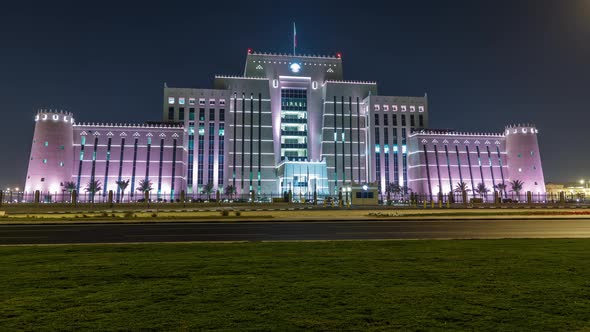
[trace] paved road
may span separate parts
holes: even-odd
[[[460,221],[451,220],[443,221],[359,221],[337,222],[257,222],[235,223],[171,223],[149,224],[90,224],[68,225],[0,225],[0,245],[17,244],[99,243],[148,242],[205,241],[250,241],[273,240],[344,240],[367,239],[447,239],[498,238],[539,238],[590,237],[590,220],[557,220],[482,220]]]

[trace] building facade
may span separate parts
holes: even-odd
[[[426,95],[413,97],[380,95],[375,82],[344,80],[342,57],[259,53],[248,50],[243,76],[214,76],[213,88],[203,89],[164,87],[162,123],[136,125],[103,123],[99,124],[77,123],[70,112],[39,111],[35,118],[36,124],[25,187],[27,191],[61,192],[65,182],[74,182],[81,192],[89,181],[100,180],[103,188],[99,195],[106,195],[108,191],[119,192],[115,181],[130,180],[129,192],[135,193],[139,180],[150,181],[158,197],[173,197],[183,190],[188,196],[197,195],[209,189],[223,193],[230,186],[240,195],[280,195],[289,191],[298,194],[332,195],[358,184],[373,184],[383,193],[392,183],[417,193],[435,194],[451,190],[454,182],[467,178],[475,186],[479,181],[491,186],[499,182],[521,177],[529,190],[545,192],[535,128],[530,126],[510,127],[498,134],[464,134],[429,130],[428,101]],[[535,153],[527,158],[522,157],[526,151]],[[466,176],[470,170],[476,176]]]

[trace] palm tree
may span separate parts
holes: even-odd
[[[87,185],[85,189],[86,192],[90,193],[91,197],[91,202],[94,203],[94,197],[97,192],[103,189],[102,188],[100,181],[96,180],[91,180]]]
[[[503,192],[505,195],[506,189],[507,187],[505,183],[500,183],[495,185],[495,189],[498,190],[500,194],[500,198],[504,197],[503,196]]]
[[[64,183],[64,189],[70,193],[70,194],[75,190],[77,186],[75,182],[71,181],[69,181]]]
[[[225,193],[229,195],[231,200],[233,200],[233,196],[236,192],[236,187],[230,184],[225,187]]]
[[[397,183],[393,182],[388,184],[387,189],[391,194],[393,194],[394,199],[395,199],[397,195],[401,194],[402,190],[401,186]]]
[[[149,180],[145,179],[139,181],[138,186],[135,191],[139,191],[143,193],[153,190],[152,186],[152,182]]]
[[[124,197],[124,192],[126,188],[127,188],[129,184],[129,180],[121,180],[114,182],[117,184],[118,188],[120,191],[120,195]],[[117,201],[119,201],[119,192],[117,195]]]
[[[468,184],[464,182],[460,182],[456,184],[455,192],[461,192],[459,193],[466,192],[470,191],[469,187],[468,189]]]
[[[213,191],[213,185],[212,183],[208,183],[203,187],[202,192],[203,193],[207,194],[208,200],[210,200],[210,196]]]
[[[485,185],[484,183],[479,183],[477,186],[476,191],[480,196],[481,194],[482,199],[484,199],[484,195],[488,195],[486,194],[490,191],[489,190]]]
[[[461,193],[462,200],[464,204],[467,204],[467,192],[471,190],[468,188],[468,184],[464,182],[458,182],[454,191],[460,193]]]
[[[516,179],[518,180],[511,181],[510,184],[512,188],[512,190],[516,193],[517,197],[517,200],[520,200],[520,192],[522,191],[524,184],[524,182],[520,180]]]

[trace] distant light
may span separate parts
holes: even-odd
[[[580,182],[579,180],[580,184],[584,184],[585,182],[585,180],[580,180]]]
[[[368,187],[365,183],[362,187],[363,190],[366,191],[368,190]]]
[[[252,53],[252,49],[250,48],[248,48],[247,51],[248,54],[251,54]]]
[[[290,65],[290,68],[293,73],[298,73],[300,71],[301,67],[298,63],[294,63]]]
[[[339,60],[342,56],[342,55],[339,51],[337,54],[337,58],[339,58]]]

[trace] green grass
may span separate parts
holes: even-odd
[[[565,240],[391,241],[246,243],[208,244],[163,244],[0,247],[0,330],[33,329],[62,330],[84,329],[101,330],[132,329],[182,330],[209,329],[234,330],[459,330],[590,330],[590,240]]]

